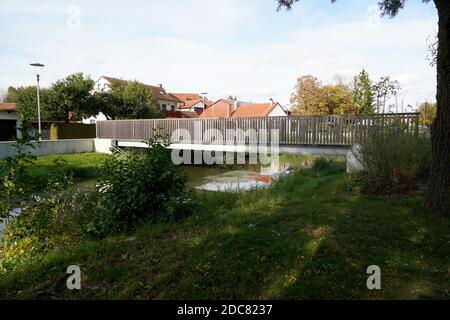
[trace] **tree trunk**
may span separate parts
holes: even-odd
[[[446,0],[434,0],[439,16],[439,30],[438,37],[439,43],[437,61],[437,115],[432,127],[432,165],[428,192],[426,201],[428,208],[435,212],[445,213],[450,216],[450,57],[449,53],[450,37],[450,1]]]

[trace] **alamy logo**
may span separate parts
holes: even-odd
[[[81,272],[80,267],[75,265],[70,265],[67,269],[66,273],[71,275],[67,278],[66,284],[68,289],[71,290],[75,290],[73,289],[80,290],[81,288]]]
[[[381,288],[381,270],[379,266],[374,265],[367,267],[367,274],[371,275],[367,278],[367,288],[370,290],[380,290]]]

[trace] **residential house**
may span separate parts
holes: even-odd
[[[143,84],[151,91],[153,95],[157,100],[161,110],[168,112],[172,112],[177,111],[177,105],[182,102],[176,97],[169,93],[168,94],[161,83],[157,86]],[[94,92],[108,92],[111,88],[112,82],[121,82],[128,83],[129,81],[106,76],[102,76],[95,82],[94,87]],[[98,120],[106,120],[106,116],[100,113],[99,115],[85,119],[83,119],[83,123],[94,123]]]
[[[219,99],[206,109],[203,112],[200,116],[200,118],[230,118],[231,116],[234,111],[236,102],[232,100],[226,99]]]
[[[271,99],[270,103],[254,103],[240,102],[233,100],[224,99],[220,99],[213,104],[202,113],[201,118],[236,118],[259,117],[265,117],[288,116],[288,114],[282,107],[279,103],[275,102]]]
[[[0,141],[9,141],[13,140],[18,137],[19,131],[18,133],[17,129],[20,125],[21,119],[16,109],[16,103],[0,103]]]
[[[209,100],[205,97],[200,96],[199,94],[185,93],[172,93],[170,94],[178,98],[182,102],[177,105],[177,110],[181,112],[185,116],[194,118],[200,116],[206,108],[210,107],[213,102]]]

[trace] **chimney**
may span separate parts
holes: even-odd
[[[235,110],[239,107],[239,103],[237,99],[235,99],[234,102],[233,106],[233,110]]]
[[[270,101],[271,106],[274,106],[274,100],[271,98],[269,99]]]
[[[158,84],[159,88],[163,89],[163,85],[162,84]]]

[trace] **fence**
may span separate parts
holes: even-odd
[[[358,143],[372,129],[379,130],[388,125],[397,124],[402,126],[406,132],[417,132],[419,125],[419,113],[404,113],[400,114],[346,115],[273,117],[245,118],[185,119],[120,120],[97,121],[97,138],[133,141],[142,141],[153,137],[156,129],[159,133],[170,135],[172,143],[228,144],[256,144],[262,142],[270,143],[272,138],[270,132],[274,129],[278,129],[278,140],[280,145],[315,146],[349,146]],[[181,132],[176,129],[183,129]]]

